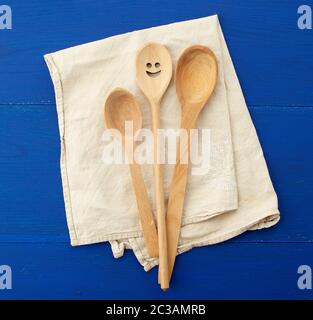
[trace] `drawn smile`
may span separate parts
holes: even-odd
[[[160,75],[161,70],[160,70],[156,72],[154,72],[146,71],[147,75],[151,77],[156,77],[159,73]]]

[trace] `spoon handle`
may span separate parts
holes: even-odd
[[[175,167],[174,174],[172,181],[168,204],[167,215],[166,219],[167,227],[168,249],[168,255],[169,277],[170,279],[172,274],[175,262],[177,251],[178,244],[180,233],[182,216],[187,182],[188,170],[188,164],[182,164],[178,163]]]
[[[140,166],[135,162],[133,161],[129,166],[136,198],[139,215],[142,228],[143,232],[143,235],[148,252],[151,257],[158,257],[158,237],[153,215],[150,205],[148,194],[145,185]]]
[[[155,190],[156,203],[157,215],[158,235],[159,251],[159,281],[161,285],[161,289],[165,290],[169,289],[168,261],[167,250],[166,218],[165,215],[164,198],[163,181],[163,176],[162,167],[159,160],[159,139],[158,130],[160,126],[160,106],[156,103],[151,102],[151,106],[153,123],[154,145],[154,168]]]
[[[190,117],[186,122],[183,118],[181,128],[187,131],[188,140],[181,144],[181,137],[177,144],[177,152],[176,163],[171,184],[170,192],[169,196],[166,220],[168,245],[168,255],[169,279],[171,278],[176,258],[181,226],[186,189],[188,176],[190,153],[190,130],[193,128],[196,121],[196,117]],[[184,161],[181,161],[183,155]]]

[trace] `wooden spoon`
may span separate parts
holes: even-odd
[[[125,136],[125,125],[126,121],[132,121],[134,133],[142,128],[142,117],[140,108],[135,98],[131,93],[124,89],[116,88],[108,96],[105,103],[105,124],[108,129],[117,129],[121,133],[123,146],[126,148],[126,154],[130,163],[129,166],[137,203],[138,210],[144,238],[148,252],[151,257],[158,257],[158,241],[157,232],[147,192],[140,167],[135,161],[133,157],[133,149],[135,149],[135,144],[134,137]],[[133,142],[132,148],[129,148],[129,143],[125,143],[127,138]]]
[[[175,261],[180,232],[188,172],[188,165],[190,157],[189,153],[190,149],[190,130],[195,127],[198,116],[213,92],[217,81],[218,67],[216,58],[213,52],[207,47],[198,45],[187,48],[178,59],[175,75],[176,81],[176,90],[181,106],[181,128],[187,130],[189,142],[187,146],[182,146],[183,152],[188,152],[187,158],[188,164],[180,163],[180,144],[178,141],[177,154],[177,159],[173,177],[172,179],[167,212],[167,229],[169,269],[169,277],[171,277]]]
[[[160,102],[169,84],[172,77],[172,63],[170,55],[167,49],[162,45],[154,43],[149,43],[138,52],[136,63],[136,77],[138,85],[149,101],[151,109],[153,126],[154,140],[154,166],[155,188],[157,215],[159,250],[159,279],[163,290],[168,289],[169,285],[166,231],[166,221],[164,207],[163,175],[161,170],[161,166],[159,162],[159,146],[158,131],[160,124]]]

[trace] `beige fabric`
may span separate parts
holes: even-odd
[[[140,103],[144,117],[144,128],[151,128],[151,117],[147,101],[138,88],[135,81],[135,52],[147,42],[158,42],[167,46],[175,63],[183,50],[190,45],[201,44],[210,47],[218,58],[219,74],[216,90],[199,118],[198,127],[211,129],[211,169],[207,174],[200,176],[190,176],[188,186],[178,253],[182,253],[196,246],[201,246],[221,242],[240,234],[249,229],[259,229],[272,226],[279,221],[279,214],[276,195],[271,182],[261,148],[244,99],[219,23],[217,16],[204,18],[157,27],[125,34],[46,55],[45,59],[49,68],[55,89],[61,144],[61,169],[67,220],[72,245],[80,245],[106,241],[110,241],[114,256],[118,257],[122,256],[125,248],[133,250],[140,263],[148,270],[157,264],[157,260],[149,257],[143,241],[129,171],[127,165],[105,165],[102,160],[102,153],[105,143],[102,138],[104,130],[103,109],[106,94],[114,87],[123,87],[131,91]],[[178,128],[180,115],[179,103],[176,96],[174,83],[171,83],[162,103],[161,112],[161,128]],[[146,185],[154,208],[152,165],[144,165],[143,169]],[[173,166],[165,164],[165,193],[167,198]]]

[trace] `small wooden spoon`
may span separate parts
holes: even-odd
[[[158,241],[157,232],[147,192],[140,167],[135,161],[133,157],[133,149],[135,149],[135,144],[134,137],[125,137],[125,121],[132,121],[134,133],[142,128],[142,117],[140,108],[135,98],[131,93],[124,89],[117,88],[112,91],[107,98],[105,104],[105,124],[108,129],[117,129],[121,133],[123,146],[126,148],[126,154],[130,163],[129,165],[139,213],[144,238],[148,252],[151,257],[158,257]],[[131,151],[126,146],[125,139],[131,139],[133,143],[133,147]]]
[[[166,229],[166,222],[164,206],[163,176],[159,160],[159,154],[158,150],[159,146],[158,131],[160,124],[160,102],[169,84],[172,77],[172,63],[170,55],[167,49],[162,45],[154,43],[149,43],[138,52],[136,63],[136,79],[138,85],[149,101],[151,109],[153,126],[154,140],[154,166],[155,190],[157,213],[158,236],[159,244],[159,279],[163,290],[168,289],[169,285],[167,248]]]
[[[215,87],[217,81],[218,67],[216,58],[213,52],[207,47],[198,45],[187,48],[178,59],[175,75],[176,79],[176,90],[181,106],[181,128],[187,130],[188,134],[188,146],[182,146],[183,152],[188,152],[187,159],[190,159],[189,150],[190,152],[190,129],[194,128],[199,114],[210,97]],[[178,143],[177,151],[177,160],[172,180],[169,198],[167,216],[167,229],[169,269],[169,277],[171,277],[176,257],[181,224],[188,173],[188,164],[180,163],[180,143]]]

